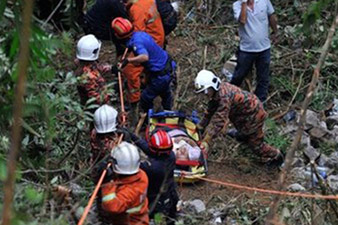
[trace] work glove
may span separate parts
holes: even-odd
[[[119,65],[121,69],[125,67],[129,62],[128,58],[126,58],[119,64],[121,65]]]
[[[129,61],[126,57],[121,63],[120,61],[117,65],[113,65],[111,68],[111,73],[116,75],[119,73],[117,72],[121,72],[121,68],[122,70],[129,62]]]
[[[129,137],[131,140],[132,141],[135,143],[139,141],[140,139],[138,136],[133,133],[127,128],[123,128],[119,129],[122,130],[123,134],[127,136],[129,136]]]
[[[106,161],[101,162],[95,166],[92,172],[92,178],[95,184],[96,183],[99,181],[99,180],[103,172],[107,167],[107,166],[110,162],[110,160],[106,160]],[[113,171],[111,165],[107,170],[107,172],[103,181],[103,183],[107,183],[108,182],[112,179],[113,175]]]
[[[113,65],[111,68],[111,73],[116,75],[119,73],[117,72],[121,72],[120,71],[117,65]]]

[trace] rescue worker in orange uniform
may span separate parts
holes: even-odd
[[[90,142],[92,154],[91,161],[93,163],[98,162],[103,159],[107,155],[109,155],[111,150],[116,146],[118,141],[117,126],[117,120],[118,112],[111,106],[105,104],[97,109],[94,114],[94,128],[91,132]]]
[[[162,21],[160,15],[157,10],[156,1],[154,0],[124,0],[129,18],[134,27],[134,31],[143,31],[149,34],[155,41],[159,46],[163,48],[165,39],[165,35],[163,26]],[[141,93],[141,81],[140,77],[144,69],[144,67],[140,64],[137,65],[133,64],[128,64],[123,70],[124,75],[127,80],[128,90],[128,100],[131,105],[130,117],[132,126],[136,124],[136,120],[133,119],[138,117],[138,102],[140,101]],[[133,57],[132,53],[129,57]]]
[[[82,37],[77,44],[77,54],[76,52],[77,63],[79,66],[75,73],[77,77],[78,81],[78,90],[81,100],[81,104],[85,105],[88,100],[92,98],[96,98],[95,103],[99,105],[105,104],[109,101],[109,97],[106,90],[106,86],[105,80],[101,75],[102,72],[106,72],[104,67],[99,65],[97,62],[101,46],[101,41],[97,40],[95,36],[90,34]]]
[[[147,194],[148,180],[146,173],[143,170],[139,169],[140,161],[140,156],[137,147],[132,144],[126,142],[122,142],[118,146],[113,149],[112,148],[110,161],[112,162],[112,167],[108,168],[106,177],[100,189],[98,204],[100,219],[107,224],[120,225],[148,225],[149,223]],[[98,176],[100,176],[103,170],[98,170]]]
[[[199,125],[201,128],[207,128],[205,132],[205,136],[202,142],[202,146],[207,149],[211,142],[212,138],[216,137],[221,131],[226,132],[229,122],[232,122],[237,130],[230,135],[241,141],[246,143],[252,149],[254,153],[261,157],[262,161],[271,165],[280,165],[283,161],[283,157],[280,151],[264,142],[264,134],[263,127],[267,114],[263,107],[263,105],[257,97],[253,94],[243,90],[227,82],[221,82],[219,78],[210,71],[206,70],[200,71],[195,79],[195,93],[204,93],[209,99],[208,109]]]

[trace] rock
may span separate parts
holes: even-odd
[[[333,138],[332,138],[335,143],[338,143],[338,125],[337,125],[335,126],[334,127],[332,131],[331,132],[332,137],[333,135]]]
[[[319,115],[315,112],[311,110],[307,110],[306,117],[305,131],[306,130],[308,130],[314,127],[319,127],[320,125]]]
[[[311,140],[309,134],[305,132],[304,131],[301,139],[301,145],[305,146],[306,147],[311,146]]]
[[[327,179],[328,183],[328,184],[333,191],[334,192],[338,192],[338,175],[330,175],[330,177],[329,175]]]
[[[292,167],[294,168],[297,167],[301,167],[305,165],[303,159],[299,157],[295,157],[292,163]]]
[[[333,152],[329,157],[329,158],[326,164],[328,164],[326,165],[330,168],[338,169],[338,152]]]
[[[337,126],[338,124],[338,115],[335,115],[327,117],[326,122],[326,126],[327,124],[328,129],[332,130],[336,124]]]
[[[198,213],[200,213],[206,210],[206,207],[202,200],[198,199],[196,199],[194,200],[189,202],[189,205],[193,207],[194,210]]]
[[[70,189],[72,190],[72,194],[76,195],[80,195],[81,194],[86,193],[81,186],[75,183],[70,183]]]
[[[297,167],[299,168],[295,168],[291,170],[291,174],[294,178],[294,179],[298,181],[298,180],[301,181],[305,180],[306,176],[305,175],[305,169],[302,167]]]
[[[282,129],[282,134],[292,134],[296,132],[298,128],[298,127],[295,123],[292,123],[288,124],[284,127]]]
[[[314,160],[318,157],[320,153],[313,147],[311,146],[309,146],[305,148],[304,153],[311,159],[309,160]]]
[[[323,128],[324,127],[316,127],[312,128],[309,132],[310,136],[318,139],[323,138],[328,132],[328,130]]]
[[[325,154],[321,154],[321,156],[318,163],[319,166],[327,166],[328,164],[329,159]]]
[[[292,191],[297,192],[305,191],[306,189],[301,185],[297,183],[295,183],[290,185],[289,185],[287,189]]]

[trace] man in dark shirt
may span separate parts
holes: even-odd
[[[94,34],[98,39],[103,40],[109,40],[113,41],[116,47],[117,53],[119,55],[123,54],[123,49],[120,45],[120,41],[116,38],[114,33],[111,27],[111,23],[115,18],[119,17],[128,18],[126,10],[122,0],[96,0],[95,4],[93,5],[83,17],[83,29],[86,34]]]

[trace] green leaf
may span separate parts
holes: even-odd
[[[0,20],[1,22],[6,6],[7,0],[1,0],[0,3]]]
[[[7,176],[7,172],[6,163],[4,160],[1,160],[0,163],[0,180],[3,181],[5,180]]]
[[[28,186],[25,190],[25,197],[30,201],[33,203],[38,204],[42,202],[44,197],[44,196],[43,192],[40,192],[35,189],[32,187]]]
[[[19,35],[17,31],[15,33],[14,31],[14,36],[12,41],[9,54],[10,58],[12,58],[16,55],[19,50]]]

